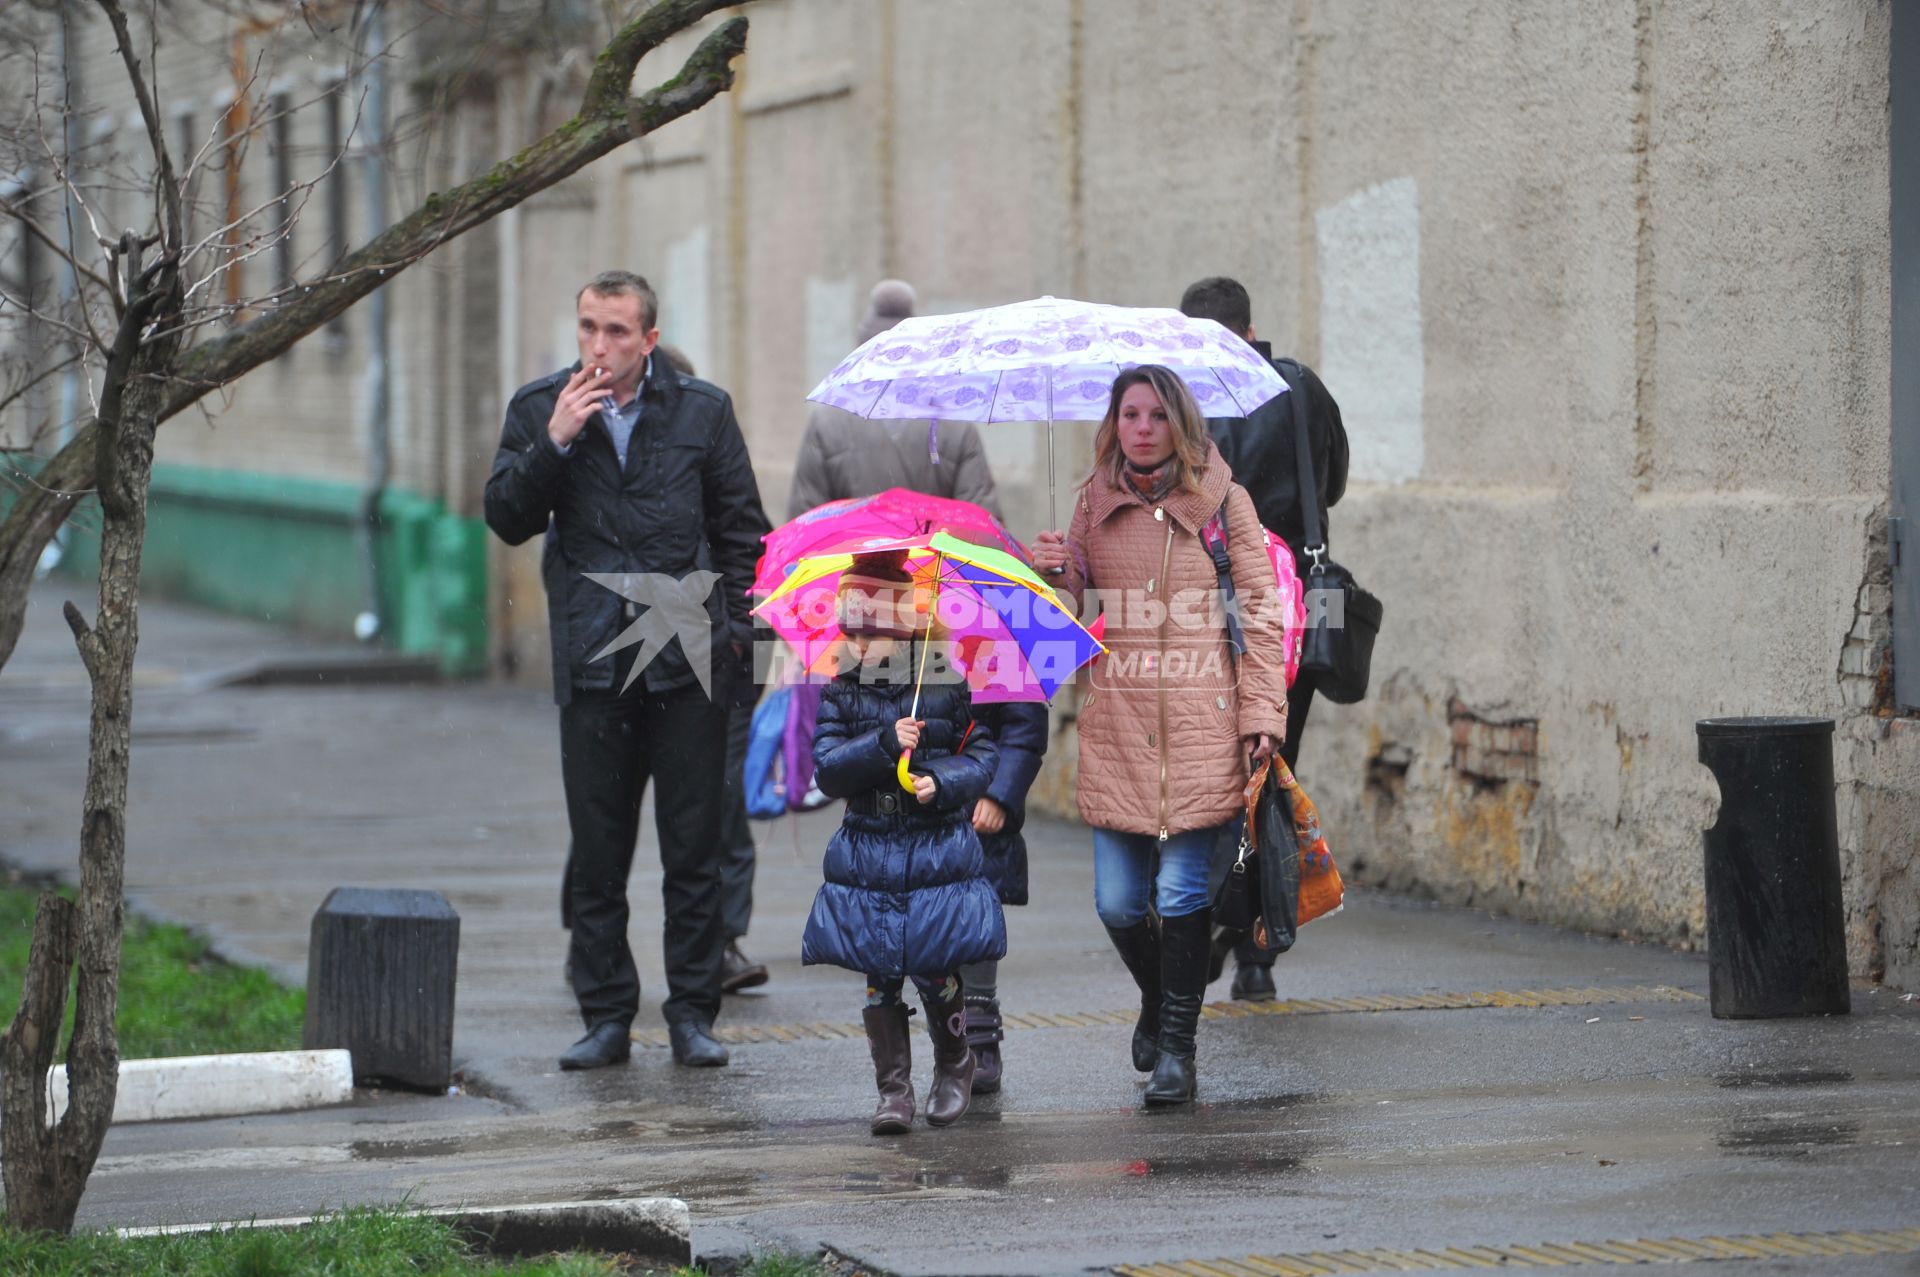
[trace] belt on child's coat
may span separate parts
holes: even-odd
[[[905,792],[897,788],[881,788],[850,796],[847,800],[849,810],[871,815],[897,815],[904,811],[909,797]]]

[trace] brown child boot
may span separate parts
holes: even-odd
[[[934,1073],[926,1104],[927,1122],[933,1126],[944,1126],[955,1122],[969,1110],[976,1061],[966,1039],[964,1002],[956,980],[951,1000],[923,999],[934,1053]]]
[[[876,1136],[902,1134],[909,1130],[916,1109],[911,1077],[911,1054],[907,1007],[898,1003],[888,1006],[868,1007],[863,1010],[863,1021],[874,1065],[879,1101],[870,1124],[871,1133]]]

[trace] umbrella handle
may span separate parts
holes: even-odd
[[[1055,476],[1054,429],[1051,406],[1051,383],[1049,379],[1049,415],[1047,425],[1047,443],[1049,502],[1049,528],[1058,528],[1056,481]]]
[[[1049,520],[1048,527],[1057,529],[1059,525],[1057,510],[1057,496],[1055,476],[1054,437],[1054,422],[1052,416],[1051,396],[1052,392],[1051,379],[1049,378],[1048,392],[1049,404],[1049,415],[1047,423],[1047,449],[1049,500]],[[1062,575],[1065,571],[1065,565],[1048,570],[1048,575]]]
[[[921,639],[922,645],[909,717],[917,718],[927,654],[929,649],[932,620],[937,613],[937,603],[945,554],[937,552],[933,569],[933,579],[929,605],[929,637]],[[910,750],[903,750],[896,766],[896,776],[903,789],[911,793],[915,791],[909,769]]]
[[[921,639],[922,645],[909,717],[917,718],[917,708],[921,693],[927,654],[929,650],[932,620],[937,614],[937,604],[944,554],[937,552],[933,568],[933,579],[928,612],[929,622],[929,637]],[[901,768],[902,777],[905,770],[903,761]]]

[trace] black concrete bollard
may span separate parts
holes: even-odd
[[[1833,720],[1819,718],[1759,717],[1700,720],[1696,725],[1700,761],[1714,773],[1722,796],[1718,823],[1704,833],[1706,918],[1711,1014],[1717,1018],[1757,1018],[1848,1013],[1850,1005],[1832,759]]]
[[[442,895],[433,891],[340,887],[333,890],[316,913],[311,926],[304,1045],[307,1049],[345,1048],[351,1051],[356,1082],[391,1084],[444,1093],[450,1082],[459,917]]]

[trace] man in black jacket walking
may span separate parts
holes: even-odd
[[[1251,496],[1262,524],[1287,543],[1302,574],[1307,568],[1302,500],[1311,498],[1316,504],[1321,529],[1327,528],[1327,509],[1344,494],[1348,465],[1348,442],[1337,404],[1312,370],[1294,361],[1273,359],[1269,344],[1255,339],[1249,295],[1242,284],[1224,276],[1202,279],[1187,288],[1179,307],[1189,317],[1214,319],[1250,343],[1275,366],[1289,385],[1288,393],[1266,402],[1246,418],[1209,418],[1208,429],[1235,477]],[[1258,949],[1248,938],[1235,946],[1236,970],[1232,991],[1235,999],[1268,1000],[1276,995],[1271,970],[1276,954]],[[1280,753],[1290,770],[1294,768],[1315,690],[1312,676],[1303,671],[1289,690],[1287,732]],[[1298,468],[1292,396],[1305,395],[1315,492],[1303,494]],[[1223,839],[1222,857],[1231,858],[1235,840]]]
[[[576,297],[579,364],[524,386],[513,395],[485,494],[486,522],[509,545],[546,533],[543,562],[560,724],[563,781],[573,842],[571,974],[587,1033],[560,1058],[563,1069],[600,1067],[626,1060],[639,999],[639,978],[628,940],[628,883],[645,785],[656,780],[656,819],[664,876],[664,945],[669,994],[663,1007],[676,1061],[688,1065],[724,1065],[728,1052],[710,1034],[721,1000],[722,931],[720,848],[728,703],[752,696],[747,592],[768,524],[730,397],[654,358],[658,302],[644,278],[611,270],[595,277]]]

